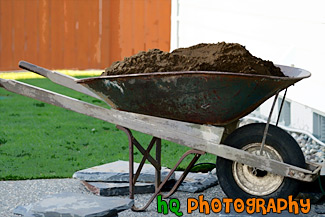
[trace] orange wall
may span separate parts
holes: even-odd
[[[130,56],[140,51],[156,48],[166,51],[170,50],[170,28],[171,0],[47,0],[0,0],[0,70],[16,70],[19,60],[25,60],[50,69],[87,69],[91,68],[102,69],[108,66],[113,62],[122,59],[126,56]]]

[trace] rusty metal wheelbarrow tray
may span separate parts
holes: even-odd
[[[302,69],[283,66],[279,66],[283,73],[288,77],[280,77],[237,73],[221,72],[208,72],[204,71],[192,72],[175,72],[153,73],[110,76],[106,76],[76,80],[77,82],[85,86],[103,99],[113,108],[120,110],[183,121],[202,124],[225,125],[234,121],[248,114],[277,92],[290,86],[304,78],[309,77],[310,73]]]

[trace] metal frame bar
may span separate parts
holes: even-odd
[[[263,150],[265,143],[267,134],[271,119],[273,111],[274,111],[275,104],[278,97],[280,91],[278,91],[275,96],[274,99],[270,112],[268,118],[264,131],[262,140],[261,145],[260,152],[258,153],[262,156],[264,151]]]
[[[280,119],[280,117],[282,110],[285,100],[287,92],[288,89],[286,87],[285,92],[283,98],[281,102],[280,108],[278,113],[278,117],[276,123],[276,125],[277,127]]]
[[[155,192],[144,206],[140,208],[133,205],[132,210],[135,211],[143,211],[150,205],[157,195],[161,193],[162,188],[164,187],[171,176],[179,165],[187,156],[191,154],[195,154],[195,155],[181,176],[179,180],[175,183],[173,187],[166,195],[162,195],[164,199],[174,194],[177,189],[186,177],[190,170],[201,155],[205,154],[205,151],[193,150],[193,149],[186,152],[179,160],[163,181],[164,182],[160,183],[161,173],[161,139],[153,137],[149,145],[145,151],[143,148],[135,138],[130,130],[127,128],[117,125],[117,128],[125,132],[128,138],[129,144],[129,197],[134,200],[134,190],[137,179],[143,167],[145,161],[149,160],[151,164],[155,167]],[[141,162],[135,174],[134,173],[134,146],[138,148],[138,149],[143,155]],[[153,159],[150,154],[150,152],[154,144],[156,144],[156,159]]]

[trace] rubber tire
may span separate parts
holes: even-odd
[[[292,195],[294,199],[300,190],[300,181],[286,177],[284,177],[283,181],[279,188],[270,194],[263,196],[251,195],[240,188],[233,177],[232,170],[233,161],[218,157],[217,158],[216,170],[220,186],[229,198],[240,198],[244,200],[255,197],[263,198],[267,200],[271,198],[286,198],[290,195]],[[292,136],[285,131],[278,127],[271,125],[270,124],[265,144],[273,147],[281,156],[284,162],[302,168],[306,168],[305,158],[298,144]],[[235,148],[241,149],[248,144],[261,142],[266,124],[249,124],[237,129],[227,137],[223,144],[225,144]]]

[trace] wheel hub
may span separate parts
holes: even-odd
[[[281,185],[283,181],[284,177],[270,173],[266,171],[261,170],[236,162],[234,162],[232,166],[233,174],[235,180],[239,187],[246,192],[252,195],[259,196],[264,196],[270,194],[278,189]],[[282,158],[276,150],[269,145],[265,144],[263,150],[263,154],[266,158],[275,160],[283,162]],[[259,155],[260,151],[261,143],[254,143],[244,146],[242,149],[252,154]]]

